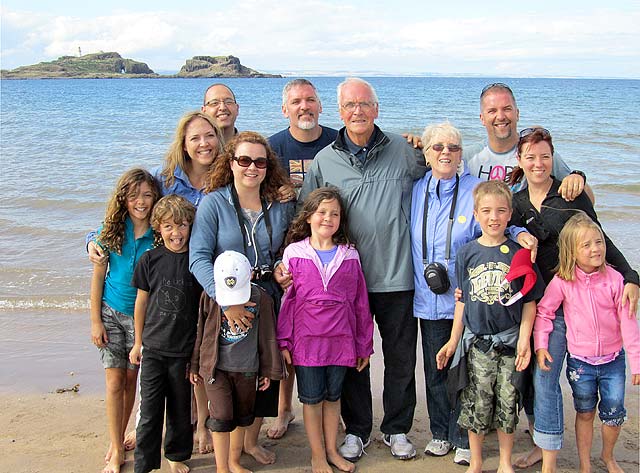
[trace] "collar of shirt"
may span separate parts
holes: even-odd
[[[367,143],[364,147],[362,147],[356,144],[349,138],[348,133],[345,132],[344,135],[346,144],[349,151],[355,156],[363,163],[366,159],[369,151],[373,146],[375,142],[376,134],[377,133],[373,132]]]

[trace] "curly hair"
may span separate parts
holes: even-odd
[[[128,214],[127,201],[129,197],[136,194],[139,188],[142,183],[147,183],[151,189],[153,196],[153,204],[156,203],[160,196],[160,192],[155,179],[150,173],[143,169],[139,168],[134,168],[125,172],[120,178],[117,183],[114,191],[108,202],[102,229],[97,237],[96,241],[100,246],[109,251],[121,254],[124,237],[125,221]],[[161,238],[159,234],[154,234],[154,246],[156,246],[161,242]]]
[[[311,192],[307,197],[302,208],[295,218],[291,225],[285,241],[285,246],[311,236],[311,227],[307,220],[314,214],[323,201],[337,200],[340,208],[340,221],[339,226],[332,239],[335,244],[343,244],[355,247],[349,236],[347,228],[347,218],[345,210],[345,206],[339,190],[335,187],[321,187]]]
[[[260,189],[260,195],[270,201],[278,200],[278,188],[289,182],[288,178],[278,159],[276,154],[272,149],[265,138],[257,132],[248,131],[244,131],[233,137],[225,147],[222,155],[213,164],[206,181],[205,193],[209,193],[219,188],[226,186],[234,181],[234,177],[231,168],[231,161],[235,156],[235,152],[238,146],[242,143],[250,143],[262,145],[266,151],[267,165],[265,178],[261,184]]]
[[[163,197],[154,205],[151,217],[151,225],[156,232],[160,232],[160,228],[163,222],[172,219],[174,223],[178,224],[185,221],[190,225],[193,223],[196,210],[194,205],[186,199],[176,194],[171,194]]]
[[[219,128],[211,117],[199,111],[192,111],[184,115],[179,121],[176,127],[174,139],[166,154],[161,174],[164,178],[167,189],[172,186],[175,179],[174,174],[177,167],[184,170],[191,158],[187,153],[185,149],[186,129],[192,121],[199,118],[205,120],[211,125],[218,140],[218,148],[216,151],[216,157],[221,155],[223,151],[224,138]]]

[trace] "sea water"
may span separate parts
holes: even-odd
[[[187,111],[201,108],[204,90],[216,79],[109,79],[101,80],[1,80],[0,150],[2,174],[0,194],[0,311],[32,310],[88,312],[90,269],[83,236],[102,221],[106,200],[118,177],[128,168],[139,166],[151,168],[161,164],[179,118]],[[551,130],[556,148],[571,168],[583,170],[597,197],[596,209],[605,229],[635,268],[640,268],[639,242],[640,192],[640,80],[534,79],[414,77],[410,78],[370,77],[380,99],[379,127],[386,131],[419,133],[427,124],[448,120],[462,131],[464,144],[482,143],[486,133],[479,120],[479,92],[485,84],[502,80],[514,88],[520,110],[520,128],[539,124]],[[235,93],[240,107],[238,130],[254,130],[269,135],[289,125],[281,112],[281,89],[288,79],[224,79]],[[335,89],[342,77],[311,78],[318,89],[324,107],[319,123],[340,128]]]

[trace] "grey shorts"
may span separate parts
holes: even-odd
[[[518,418],[518,393],[512,382],[512,377],[515,370],[515,356],[509,356],[501,354],[492,349],[485,353],[473,345],[467,356],[467,366],[469,383],[464,389],[461,395],[461,410],[458,421],[460,427],[478,434],[487,434],[493,429],[499,429],[508,434],[514,433]]]
[[[101,360],[104,368],[115,368],[137,370],[138,366],[129,362],[129,355],[134,343],[134,318],[113,309],[103,301],[101,311],[101,318],[106,331],[109,342],[104,348],[98,348],[101,356]]]

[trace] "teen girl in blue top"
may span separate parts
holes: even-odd
[[[128,422],[135,398],[137,367],[129,362],[128,356],[134,342],[134,325],[133,316],[137,289],[131,285],[134,268],[142,254],[152,247],[155,240],[154,233],[150,226],[150,216],[153,206],[159,197],[159,191],[151,174],[141,169],[131,169],[121,177],[108,204],[103,226],[99,230],[96,242],[108,255],[108,264],[95,264],[91,284],[91,340],[99,348],[106,377],[106,400],[108,427],[111,444],[107,457],[106,473],[117,473],[124,462],[124,431]]]

